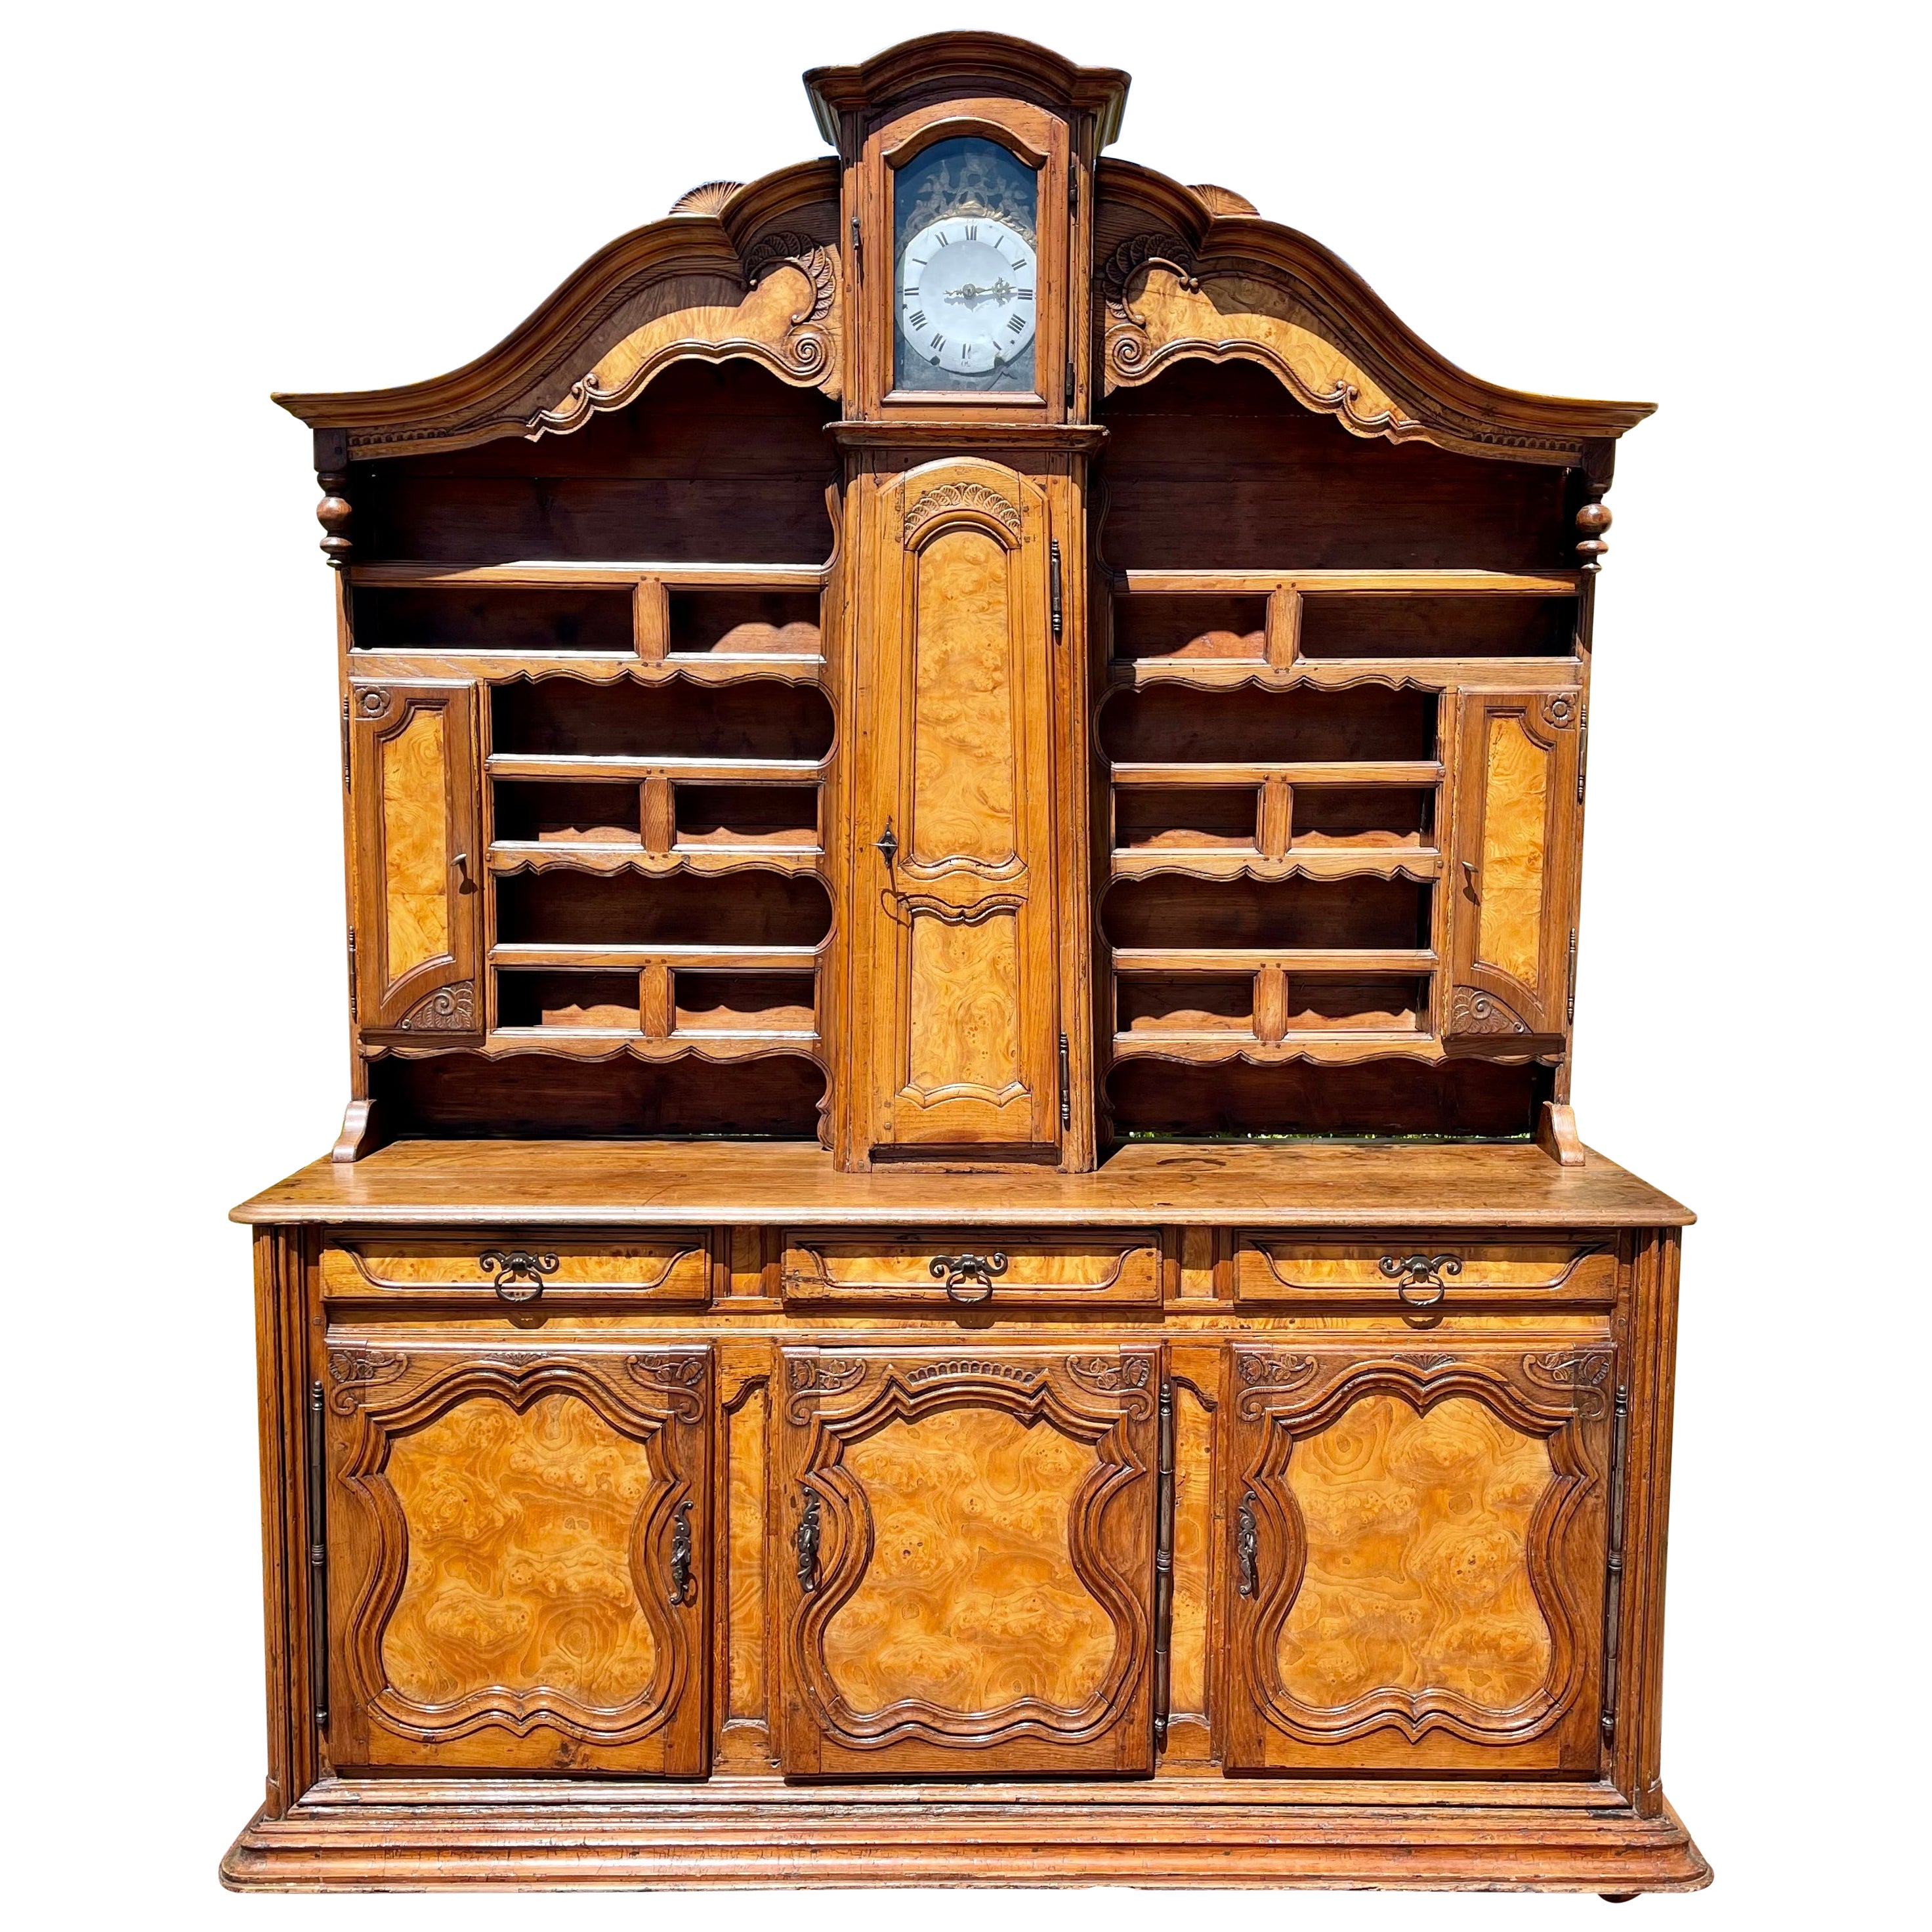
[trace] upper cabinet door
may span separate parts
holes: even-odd
[[[363,1032],[448,1035],[481,1033],[484,1015],[478,984],[483,856],[479,850],[475,688],[465,683],[356,683],[351,686],[351,765],[356,855],[355,933],[357,1019]]]
[[[1486,1052],[1561,1050],[1567,1032],[1574,957],[1578,842],[1579,698],[1574,693],[1516,694],[1470,692],[1462,700],[1450,918],[1451,975],[1442,1024],[1445,1040]]]
[[[702,1775],[706,1768],[709,1351],[688,1346],[643,1353],[573,1348],[414,1347],[388,1339],[332,1346],[328,1353],[326,1524],[331,1640],[328,1744],[334,1766]]]
[[[1113,1346],[1065,1351],[785,1350],[770,1556],[784,1680],[779,1738],[787,1774],[878,1778],[1144,1774],[1153,1769],[1152,1611],[1156,1508],[1157,1350]]]
[[[866,768],[854,862],[874,1042],[870,1142],[875,1147],[954,1144],[1032,1148],[1057,1144],[1060,1122],[1047,512],[1043,493],[1027,478],[988,461],[955,459],[919,467],[878,491],[871,670],[859,696]]]
[[[1614,1360],[1609,1340],[1442,1346],[1310,1346],[1286,1336],[1292,1348],[1239,1346],[1234,1358],[1236,1459],[1228,1502],[1233,1681],[1226,1744],[1230,1770],[1596,1775],[1599,1766]]]

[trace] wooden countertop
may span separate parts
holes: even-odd
[[[1563,1168],[1533,1144],[1132,1144],[1090,1174],[1064,1174],[1046,1168],[940,1162],[886,1166],[860,1174],[836,1172],[826,1151],[808,1142],[400,1141],[352,1165],[320,1159],[233,1210],[232,1220],[247,1223],[631,1226],[757,1222],[800,1226],[884,1222],[970,1225],[1232,1224],[1317,1228],[1648,1226],[1688,1225],[1690,1210],[1592,1150],[1582,1166]]]

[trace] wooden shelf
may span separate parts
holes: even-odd
[[[1444,766],[1435,760],[1367,760],[1312,763],[1202,762],[1136,762],[1114,764],[1111,768],[1111,782],[1117,787],[1252,787],[1274,778],[1294,785],[1326,785],[1358,787],[1433,785],[1442,781]]]
[[[656,580],[678,589],[823,589],[829,566],[791,563],[723,564],[629,561],[569,562],[530,560],[488,566],[455,567],[425,560],[353,564],[348,572],[352,585],[374,588],[496,588],[522,590],[554,588],[628,588],[644,580]]]
[[[1441,875],[1441,854],[1432,848],[1384,846],[1292,850],[1282,857],[1267,857],[1253,848],[1162,847],[1115,850],[1112,856],[1111,875],[1115,879],[1134,879],[1160,874],[1176,874],[1220,882],[1244,878],[1273,882],[1298,877],[1325,880],[1354,878],[1406,878],[1421,884]]]
[[[1328,1066],[1351,1066],[1394,1058],[1432,1065],[1448,1058],[1439,1042],[1428,1035],[1412,1032],[1298,1034],[1276,1044],[1263,1043],[1253,1035],[1232,1032],[1162,1033],[1150,1031],[1116,1034],[1113,1040],[1114,1060],[1158,1059],[1192,1064],[1216,1064],[1238,1060],[1262,1066],[1300,1062]]]
[[[1131,947],[1113,949],[1111,960],[1116,975],[1228,973],[1251,972],[1274,966],[1290,973],[1428,973],[1436,969],[1438,957],[1432,950]]]
[[[350,656],[350,675],[362,680],[398,681],[425,679],[473,680],[485,683],[565,677],[600,684],[628,681],[652,686],[679,681],[706,684],[758,680],[815,685],[823,677],[823,656],[807,653],[674,652],[656,662],[639,658],[634,652],[442,652],[357,649]]]
[[[712,1060],[740,1060],[790,1053],[812,1053],[820,1043],[816,1031],[754,1032],[680,1032],[662,1039],[648,1039],[632,1029],[533,1027],[500,1029],[488,1036],[479,1051],[486,1059],[537,1054],[590,1060],[604,1060],[622,1055],[648,1062],[667,1062],[695,1057]]]
[[[1582,578],[1575,570],[1526,573],[1442,569],[1232,571],[1207,569],[1115,571],[1111,586],[1114,595],[1265,595],[1281,589],[1312,595],[1409,596],[1490,595],[1570,596],[1576,595]]]
[[[610,874],[628,871],[658,876],[684,873],[706,875],[752,870],[814,876],[823,869],[824,854],[819,847],[746,846],[677,846],[665,854],[646,851],[639,843],[505,841],[489,847],[490,870],[498,877],[556,870]]]
[[[1575,657],[1383,658],[1297,659],[1288,666],[1274,666],[1258,658],[1169,657],[1112,659],[1108,670],[1111,682],[1118,688],[1138,690],[1167,684],[1211,692],[1252,687],[1278,693],[1298,688],[1341,689],[1364,684],[1437,690],[1458,688],[1568,691],[1580,684],[1581,662]]]
[[[714,944],[632,945],[569,942],[506,942],[490,948],[489,964],[500,969],[632,970],[659,963],[676,968],[751,973],[797,973],[814,970],[823,946],[749,946]]]
[[[826,760],[688,757],[641,757],[611,754],[551,754],[496,752],[487,759],[487,769],[492,778],[578,781],[602,779],[640,782],[658,776],[698,784],[813,784],[824,778]]]

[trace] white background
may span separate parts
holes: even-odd
[[[427,1925],[640,1922],[848,1926],[1172,1923],[1596,1925],[1591,1898],[1085,1895],[237,1901],[216,1889],[217,1857],[260,1798],[263,1758],[253,1352],[247,1238],[227,1208],[328,1147],[346,1090],[338,761],[330,617],[306,429],[266,401],[270,388],[349,388],[420,379],[487,348],[592,251],[708,178],[747,178],[820,151],[797,75],[950,22],[904,7],[283,4],[43,8],[14,38],[7,100],[7,723],[10,1202],[0,1319],[6,1376],[5,1747],[14,1922],[314,1923],[330,1911]],[[1907,202],[1922,108],[1903,9],[1682,4],[1081,7],[1044,0],[976,19],[1136,75],[1120,153],[1187,181],[1223,182],[1340,251],[1422,335],[1466,368],[1522,388],[1660,401],[1622,446],[1600,607],[1575,1096],[1586,1138],[1700,1210],[1687,1248],[1669,1605],[1666,1784],[1718,1873],[1713,1891],[1629,1908],[1674,1927],[1906,1921],[1905,1855],[1924,1816],[1926,1259],[1918,1129],[1926,818],[1923,208]]]

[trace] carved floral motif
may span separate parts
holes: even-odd
[[[1598,1419],[1606,1412],[1607,1385],[1612,1357],[1606,1352],[1527,1353],[1522,1360],[1524,1374],[1530,1381],[1544,1387],[1569,1392],[1576,1414],[1587,1419]]]

